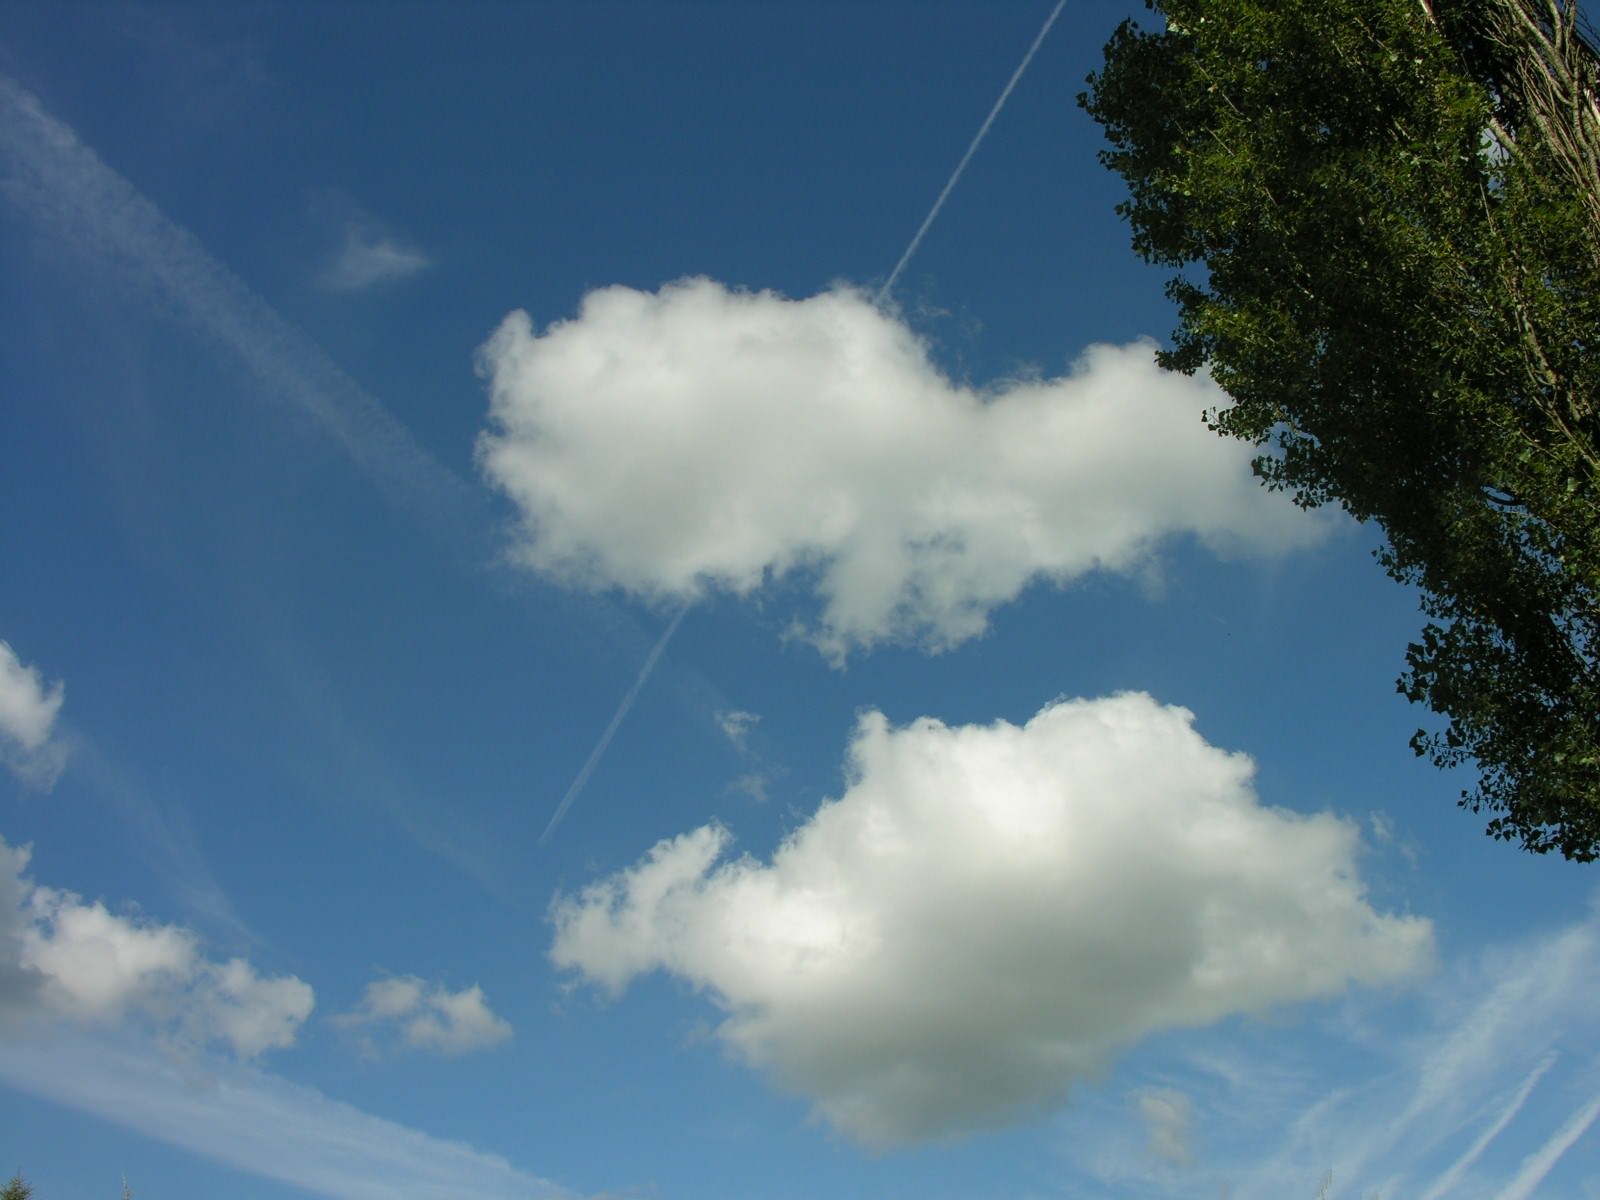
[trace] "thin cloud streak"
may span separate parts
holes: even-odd
[[[1600,1095],[1581,1107],[1566,1124],[1541,1147],[1527,1158],[1512,1183],[1499,1193],[1497,1200],[1526,1200],[1535,1194],[1549,1173],[1566,1153],[1589,1129],[1600,1116]]]
[[[216,876],[182,807],[157,799],[136,777],[108,759],[81,734],[72,736],[74,777],[125,826],[133,851],[163,879],[167,888],[187,912],[202,919],[214,930],[223,930],[234,940],[259,945],[261,941],[243,920]]]
[[[1066,0],[1059,1],[1045,22],[1011,77],[924,220],[889,276],[874,298],[874,303],[881,305],[891,292],[898,278],[913,256],[979,147],[1065,5]]]
[[[1600,912],[1590,911],[1579,921],[1543,934],[1530,933],[1457,966],[1435,984],[1413,1027],[1368,1024],[1374,1034],[1387,1027],[1393,1051],[1385,1070],[1365,1072],[1366,1082],[1330,1094],[1325,1082],[1304,1081],[1304,1096],[1317,1098],[1278,1140],[1283,1149],[1264,1161],[1220,1166],[1235,1195],[1244,1200],[1278,1198],[1303,1182],[1308,1165],[1332,1164],[1343,1194],[1414,1195],[1438,1184],[1406,1186],[1407,1179],[1446,1176],[1455,1169],[1442,1154],[1475,1131],[1484,1113],[1478,1097],[1511,1095],[1508,1109],[1515,1109],[1519,1092],[1559,1073],[1560,1064],[1592,1059],[1600,1030],[1589,998],[1600,983]],[[1246,1099],[1264,1091],[1259,1078],[1249,1073],[1227,1082],[1227,1092]],[[1484,1169],[1473,1174],[1481,1195],[1511,1174]],[[1299,1107],[1291,1091],[1272,1100],[1276,1113]],[[1539,1163],[1529,1159],[1519,1176],[1531,1179]],[[1275,1118],[1263,1114],[1258,1126],[1271,1129]],[[1559,1134],[1547,1148],[1566,1148]],[[1532,1194],[1512,1190],[1500,1200]]]
[[[83,1039],[36,1044],[0,1041],[0,1082],[24,1092],[97,1117],[256,1176],[278,1180],[334,1200],[460,1200],[558,1200],[574,1194],[518,1168],[502,1158],[383,1119],[261,1070],[208,1060],[176,1060],[170,1056],[100,1040]]]
[[[423,448],[403,425],[308,338],[206,250],[195,236],[173,222],[14,80],[0,74],[0,193],[35,223],[88,260],[111,269],[136,291],[155,296],[180,321],[209,335],[243,362],[268,396],[307,419],[345,452],[391,501],[437,531],[456,533],[479,503],[467,484]]]
[[[1581,1190],[1582,1168],[1567,1160],[1565,1179],[1546,1176],[1600,1119],[1584,1105],[1538,1153],[1529,1154],[1566,1113],[1549,1116],[1552,1093],[1570,1095],[1574,1106],[1595,1093],[1593,1065],[1600,1045],[1600,1021],[1589,998],[1600,988],[1600,911],[1561,927],[1523,930],[1507,941],[1464,954],[1419,994],[1361,995],[1299,1026],[1258,1024],[1194,1034],[1179,1060],[1141,1069],[1124,1088],[1086,1095],[1058,1127],[1061,1153],[1094,1184],[1087,1192],[1182,1199],[1220,1191],[1238,1200],[1266,1200],[1315,1195],[1318,1179],[1331,1167],[1336,1184],[1329,1195],[1437,1200],[1458,1195],[1506,1200]],[[1144,1124],[1129,1119],[1130,1098],[1164,1090],[1181,1091],[1195,1103],[1195,1162],[1182,1173],[1140,1154]]]
[[[539,846],[544,846],[560,824],[575,801],[584,789],[653,671],[657,663],[688,611],[689,605],[684,605],[675,615],[648,655],[638,675],[584,764],[570,785],[539,839]]]
[[[339,292],[360,292],[392,285],[427,271],[433,262],[421,251],[370,228],[353,224],[346,233],[346,240],[338,255],[322,274],[319,281],[324,288]]]
[[[1462,1131],[1470,1119],[1466,1097],[1485,1094],[1513,1062],[1541,1061],[1552,1052],[1556,1029],[1573,1028],[1570,997],[1590,994],[1600,963],[1600,914],[1590,914],[1586,919],[1478,969],[1482,973],[1464,972],[1457,993],[1481,996],[1470,1008],[1450,1019],[1450,1028],[1407,1074],[1417,1081],[1403,1110],[1356,1133],[1347,1129],[1328,1140],[1346,1148],[1336,1168],[1342,1180],[1369,1175],[1368,1164],[1390,1161],[1400,1147],[1412,1162]]]
[[[1556,1062],[1558,1055],[1553,1052],[1544,1058],[1524,1080],[1493,1124],[1478,1137],[1464,1154],[1441,1175],[1423,1196],[1421,1200],[1436,1200],[1451,1193],[1466,1172],[1519,1113],[1537,1084]]]

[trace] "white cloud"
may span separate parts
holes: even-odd
[[[349,1028],[391,1027],[403,1047],[455,1054],[486,1048],[512,1037],[512,1026],[492,1012],[478,984],[453,993],[439,984],[428,984],[416,975],[380,979],[368,984],[361,1004],[352,1012],[333,1017],[334,1024]],[[375,1049],[369,1035],[368,1047]]]
[[[48,741],[64,698],[64,685],[58,681],[47,690],[36,668],[25,666],[8,643],[0,640],[0,735],[9,739],[24,751],[36,752]]]
[[[1193,1107],[1190,1098],[1183,1092],[1173,1089],[1151,1089],[1138,1097],[1139,1109],[1147,1127],[1149,1138],[1149,1152],[1157,1159],[1179,1166],[1188,1166],[1192,1161],[1192,1135]]]
[[[134,918],[112,914],[102,903],[86,903],[71,893],[34,886],[29,895],[22,945],[22,963],[45,976],[47,1005],[54,1011],[85,1020],[113,1020],[130,1008],[153,1005],[159,997],[181,987],[195,974],[198,951],[193,933],[174,926],[141,923]]]
[[[733,779],[724,790],[730,793],[744,795],[755,804],[766,804],[769,799],[769,790],[770,784],[767,776],[759,772],[747,772]]]
[[[723,734],[736,749],[744,751],[750,729],[761,720],[759,715],[741,710],[726,710],[716,713],[716,719]]]
[[[1149,343],[1091,346],[1066,377],[1011,380],[978,390],[947,379],[910,328],[845,287],[795,302],[770,292],[737,292],[703,277],[669,285],[654,294],[614,286],[588,294],[577,317],[535,333],[526,313],[511,314],[479,353],[491,394],[491,428],[479,438],[481,469],[518,505],[524,528],[515,555],[528,566],[574,583],[684,602],[715,589],[746,596],[783,577],[814,585],[821,608],[806,633],[833,659],[886,638],[946,648],[983,632],[990,612],[1037,579],[1065,581],[1092,571],[1137,572],[1168,537],[1192,534],[1219,551],[1274,552],[1315,539],[1327,525],[1258,486],[1249,471],[1250,448],[1206,431],[1200,413],[1226,399],[1209,381],[1161,372]]]
[[[193,990],[194,1001],[185,1007],[183,1031],[191,1040],[202,1043],[221,1042],[243,1058],[254,1058],[266,1050],[293,1046],[299,1029],[314,1007],[313,989],[295,976],[262,978],[248,961],[236,957],[224,963],[206,963],[197,974]]]
[[[761,720],[760,715],[746,711],[729,709],[716,712],[715,718],[722,733],[739,754],[748,758],[757,758],[749,744],[751,731]],[[724,789],[725,793],[743,795],[756,804],[768,803],[771,780],[766,768],[757,768],[743,772],[728,783]]]
[[[1102,1069],[1117,1050],[1152,1034],[1413,975],[1431,963],[1431,923],[1374,912],[1356,870],[1357,828],[1330,814],[1308,816],[1262,806],[1252,792],[1250,759],[1209,746],[1192,728],[1192,714],[1137,693],[1049,705],[1026,724],[950,727],[926,717],[898,730],[875,712],[862,717],[849,752],[848,789],[792,834],[768,862],[725,858],[730,835],[713,825],[658,844],[640,863],[554,904],[552,960],[613,993],[651,969],[668,970],[705,989],[727,1015],[718,1033],[743,1059],[812,1101],[819,1115],[850,1136],[876,1145],[916,1141],[1002,1124],[1059,1103],[1073,1083]]]
[[[348,1016],[335,1018],[336,1022],[343,1024],[353,1024],[360,1020],[382,1020],[406,1016],[417,1011],[422,1005],[425,986],[424,981],[414,976],[376,980],[367,986],[358,1017]]]
[[[37,886],[22,875],[28,860],[27,848],[11,848],[0,839],[0,1010],[15,1016],[111,1026],[133,1016],[144,1019],[173,1041],[193,1047],[220,1045],[245,1058],[290,1045],[315,1004],[311,987],[294,976],[262,978],[246,960],[212,961],[203,956],[197,937],[187,929],[112,913],[102,902],[89,903],[71,892]]]
[[[358,291],[398,282],[427,270],[432,264],[431,259],[418,248],[389,233],[371,219],[352,219],[346,224],[341,247],[319,277],[323,286],[335,291]]]
[[[37,668],[25,665],[8,642],[0,640],[0,760],[27,782],[47,788],[52,785],[64,762],[64,749],[52,740],[55,724],[64,700],[64,684],[59,680],[47,688]]]

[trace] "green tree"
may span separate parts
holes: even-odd
[[[1594,403],[1600,371],[1600,117],[1596,104],[1596,59],[1567,0],[1159,0],[1164,29],[1118,28],[1081,102],[1103,126],[1111,146],[1101,157],[1130,187],[1124,205],[1138,254],[1176,272],[1167,286],[1180,320],[1163,365],[1189,373],[1207,367],[1232,403],[1205,416],[1214,429],[1264,447],[1256,472],[1307,507],[1333,502],[1386,533],[1380,559],[1393,576],[1419,586],[1427,619],[1397,686],[1443,719],[1411,745],[1445,767],[1475,760],[1479,776],[1461,803],[1491,815],[1490,834],[1585,861],[1600,857],[1600,432]]]
[[[24,1181],[19,1171],[11,1179],[0,1192],[0,1200],[28,1200],[32,1193],[32,1189]]]

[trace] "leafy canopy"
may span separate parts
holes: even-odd
[[[1442,717],[1442,728],[1417,733],[1412,746],[1444,767],[1475,760],[1479,779],[1461,803],[1492,814],[1490,834],[1585,861],[1600,856],[1600,506],[1595,399],[1600,363],[1600,128],[1594,117],[1594,56],[1574,31],[1571,6],[1550,0],[1158,0],[1164,30],[1122,24],[1080,103],[1103,125],[1111,146],[1101,159],[1126,179],[1134,249],[1150,262],[1176,270],[1168,286],[1180,320],[1163,365],[1189,373],[1207,367],[1233,403],[1206,416],[1214,429],[1264,447],[1256,472],[1306,506],[1335,503],[1387,535],[1380,559],[1394,577],[1419,586],[1426,619],[1398,688]]]

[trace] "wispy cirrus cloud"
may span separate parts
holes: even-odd
[[[1243,1200],[1315,1194],[1317,1183],[1332,1171],[1332,1196],[1418,1197],[1477,1196],[1522,1200],[1533,1195],[1583,1195],[1584,1176],[1557,1175],[1600,1117],[1600,1021],[1591,999],[1600,987],[1600,914],[1593,912],[1574,922],[1455,960],[1420,988],[1396,995],[1365,994],[1322,1009],[1308,1023],[1218,1030],[1197,1035],[1176,1055],[1161,1059],[1156,1073],[1089,1098],[1059,1119],[1063,1158],[1102,1191],[1181,1198],[1216,1191]],[[1189,1099],[1189,1162],[1157,1161],[1140,1153],[1140,1129],[1153,1136],[1147,1096],[1175,1092]]]
[[[647,292],[614,286],[589,293],[576,316],[536,332],[526,313],[510,315],[480,352],[491,395],[490,427],[479,440],[485,477],[514,501],[524,524],[513,555],[529,567],[575,584],[683,603],[716,590],[746,597],[784,579],[814,593],[820,611],[798,623],[831,659],[888,639],[942,649],[983,633],[991,612],[1035,581],[1065,582],[1093,571],[1138,572],[1169,538],[1194,536],[1221,553],[1273,554],[1315,541],[1328,525],[1259,487],[1250,470],[1251,448],[1208,432],[1201,413],[1226,399],[1212,383],[1157,369],[1152,343],[1093,346],[1063,377],[1010,379],[980,389],[949,380],[910,327],[845,286],[802,300],[735,290],[701,277]]]
[[[1521,1111],[1535,1088],[1557,1061],[1557,1056],[1551,1052],[1535,1066],[1505,1101],[1492,1122],[1476,1136],[1472,1142],[1428,1187],[1420,1200],[1443,1200],[1454,1193],[1467,1173],[1496,1139],[1502,1134]]]
[[[1425,919],[1380,914],[1367,903],[1356,865],[1358,829],[1332,814],[1305,816],[1262,805],[1252,791],[1250,759],[1209,746],[1192,728],[1192,715],[1139,694],[1052,703],[1025,725],[951,726],[926,718],[896,729],[875,712],[862,718],[850,746],[845,794],[826,802],[765,861],[729,857],[730,833],[712,825],[659,844],[641,861],[555,904],[552,960],[610,993],[657,969],[702,988],[726,1014],[718,1035],[739,1057],[812,1103],[817,1114],[850,1137],[879,1146],[925,1141],[1015,1122],[1060,1104],[1073,1085],[1099,1074],[1116,1055],[1149,1036],[1342,992],[1352,984],[1408,980],[1431,964],[1431,926]]]
[[[1528,1200],[1537,1195],[1551,1172],[1567,1152],[1584,1136],[1600,1117],[1600,1094],[1597,1094],[1575,1112],[1547,1141],[1526,1157],[1515,1177],[1497,1194],[1496,1200]]]
[[[1172,1088],[1156,1088],[1145,1091],[1138,1098],[1138,1109],[1147,1126],[1149,1152],[1158,1160],[1180,1166],[1187,1166],[1192,1162],[1193,1114],[1192,1100],[1184,1093]]]
[[[39,669],[24,664],[9,644],[0,640],[0,762],[12,770],[27,786],[50,789],[67,763],[69,740],[76,779],[82,787],[106,801],[136,833],[136,847],[146,856],[190,909],[244,937],[249,934],[209,869],[188,825],[174,812],[157,804],[134,780],[99,753],[93,743],[77,732],[64,736],[57,728],[65,697],[65,683],[59,679],[46,687]]]
[[[314,194],[312,200],[313,216],[331,228],[336,245],[317,276],[318,284],[328,290],[340,292],[360,292],[388,287],[426,272],[433,266],[433,259],[413,241],[339,191],[326,189]]]
[[[260,1177],[282,1181],[331,1200],[461,1200],[570,1200],[575,1194],[515,1166],[502,1157],[386,1120],[250,1065],[216,1059],[193,1059],[180,1063],[158,1050],[101,1038],[59,1037],[44,1041],[0,1041],[0,1082],[29,1094],[83,1112]]]
[[[204,333],[255,376],[264,397],[300,414],[338,447],[393,501],[432,527],[462,525],[477,502],[467,485],[418,443],[384,407],[183,228],[179,227],[44,107],[40,100],[9,78],[0,75],[0,194],[56,242],[128,286],[131,295],[154,296],[182,322]]]
[[[319,276],[322,285],[334,291],[356,292],[395,283],[424,272],[432,265],[431,259],[414,247],[370,229],[355,227],[347,230],[343,245]]]

